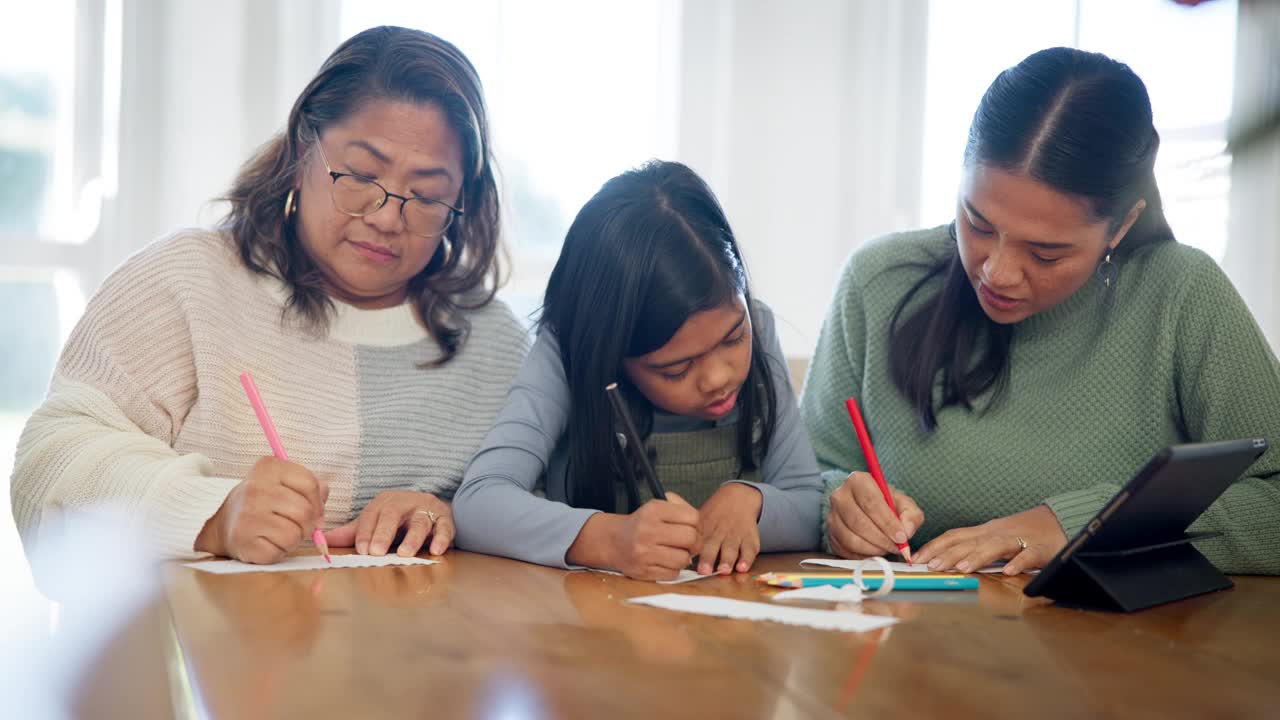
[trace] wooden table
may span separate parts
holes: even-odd
[[[221,718],[612,718],[1034,717],[1280,717],[1280,578],[1239,577],[1236,589],[1127,615],[1067,610],[1021,594],[1024,579],[983,576],[979,591],[917,594],[863,603],[863,611],[905,619],[887,630],[856,634],[691,615],[625,604],[627,598],[666,591],[759,600],[769,595],[748,576],[720,577],[669,588],[591,572],[567,572],[491,557],[451,551],[439,565],[311,572],[214,575],[173,565],[165,577],[168,606],[188,688],[176,692],[198,716]],[[764,556],[752,572],[795,569],[803,555]]]

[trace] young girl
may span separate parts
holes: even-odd
[[[538,338],[515,380],[505,406],[467,470],[454,501],[459,547],[560,567],[584,566],[611,569],[639,579],[671,579],[697,555],[699,573],[748,571],[759,551],[808,550],[818,545],[821,484],[813,451],[801,422],[770,310],[750,296],[742,259],[726,219],[712,192],[694,172],[679,163],[654,161],[610,180],[581,210],[568,233],[546,293]],[[622,482],[624,463],[632,461],[617,438],[624,430],[614,418],[605,388],[617,381],[668,496],[634,507]]]

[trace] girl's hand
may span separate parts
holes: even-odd
[[[440,555],[447,550],[455,536],[455,527],[450,504],[429,493],[395,490],[381,492],[361,512],[355,520],[326,533],[326,540],[331,547],[355,547],[357,553],[378,556],[386,555],[399,531],[403,527],[406,531],[396,551],[402,558],[417,555],[425,546],[430,537],[429,554]]]
[[[827,517],[829,542],[836,555],[848,558],[859,558],[899,553],[898,544],[907,542],[924,522],[923,512],[912,498],[890,487],[900,518],[895,517],[873,477],[866,472],[854,472],[849,475],[844,484],[833,492],[830,498],[831,509]]]
[[[741,483],[727,483],[719,488],[700,508],[700,529],[703,540],[699,554],[697,572],[702,575],[714,573],[746,572],[750,569],[760,549],[758,522],[763,500],[761,492],[752,486]]]
[[[206,523],[194,543],[194,549],[236,559],[246,563],[272,564],[280,561],[305,539],[310,537],[314,528],[323,527],[324,507],[328,494],[327,486],[302,465],[272,457],[263,457],[252,468],[247,478],[234,487],[216,513]]]
[[[931,569],[941,571],[954,569],[963,572],[973,572],[997,560],[1009,560],[1002,571],[1007,575],[1014,575],[1044,566],[1067,542],[1066,536],[1055,514],[1045,504],[1010,516],[994,519],[978,526],[950,530],[928,543],[916,553],[915,562],[928,564]]]
[[[699,546],[699,512],[675,493],[667,493],[667,501],[651,500],[629,515],[613,516],[621,521],[613,535],[613,562],[609,565],[629,577],[644,580],[672,580],[687,566]]]

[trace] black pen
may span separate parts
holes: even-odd
[[[635,453],[651,493],[655,499],[666,500],[666,494],[651,464],[633,424],[625,402],[617,383],[606,386],[606,392],[622,425],[626,441],[626,451]]]

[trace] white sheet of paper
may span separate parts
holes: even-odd
[[[860,603],[863,599],[863,593],[859,588],[852,584],[842,586],[822,585],[783,591],[773,595],[770,599],[774,601],[789,601],[810,600],[855,603]]]
[[[861,632],[878,629],[899,622],[897,618],[870,615],[844,610],[829,610],[787,607],[765,603],[751,602],[718,597],[670,593],[631,599],[630,603],[696,614],[757,621],[769,621],[832,630],[851,632]]]
[[[412,557],[406,558],[395,555],[373,556],[350,554],[352,555],[332,555],[332,566],[321,556],[297,556],[288,558],[282,562],[270,565],[249,564],[233,560],[209,560],[183,563],[187,567],[207,572],[222,574],[324,570],[335,568],[351,568],[380,567],[402,565],[431,565],[440,562],[435,560]]]
[[[682,569],[675,579],[670,580],[654,581],[658,584],[667,585],[681,584],[717,576],[713,574],[709,575],[700,575],[695,571],[688,569]],[[619,572],[605,569],[592,568],[590,571],[618,576],[624,575]]]
[[[852,571],[862,561],[852,560],[817,558],[801,560],[801,565],[820,566],[842,569]],[[910,564],[902,562],[889,562],[894,572],[907,573],[924,573],[941,572],[930,569],[926,564]],[[983,574],[1000,573],[1003,569],[1003,563],[996,563],[982,568],[976,571]],[[877,567],[865,566],[863,572],[878,571]]]

